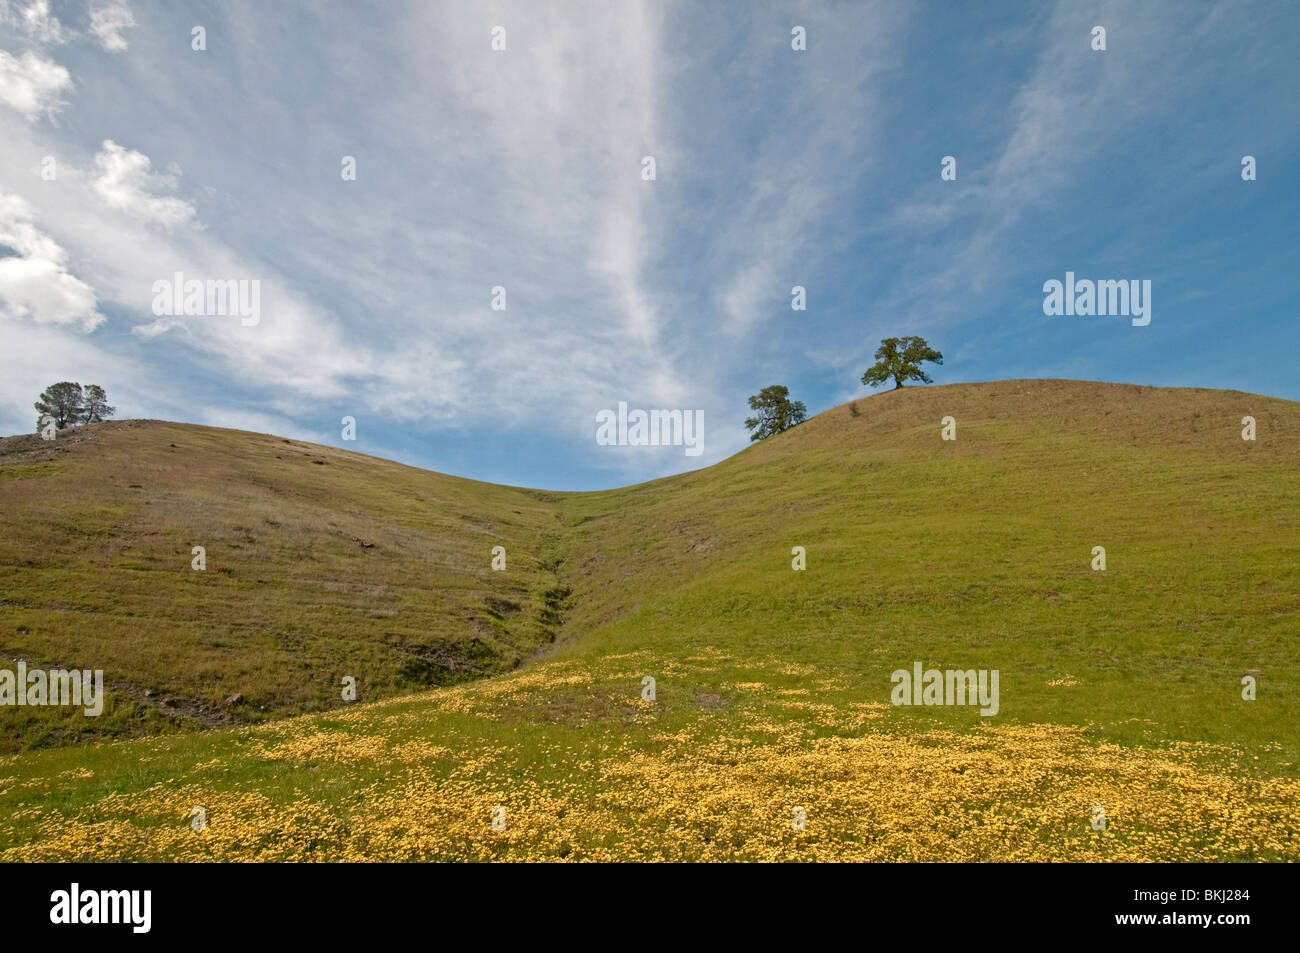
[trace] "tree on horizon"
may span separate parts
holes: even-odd
[[[931,362],[942,365],[943,361],[942,354],[928,345],[924,339],[918,336],[884,338],[875,355],[878,362],[865,372],[861,380],[864,385],[876,387],[892,378],[895,382],[894,390],[902,388],[906,380],[918,380],[928,384],[934,382],[921,368],[921,362]]]
[[[788,398],[789,390],[785,385],[772,385],[762,389],[759,394],[748,398],[750,408],[759,412],[758,416],[746,419],[745,425],[751,432],[750,441],[757,441],[784,431],[806,419],[807,413],[804,403],[800,401],[791,402]]]
[[[83,423],[102,422],[115,414],[116,409],[108,404],[106,393],[100,385],[86,385],[84,393],[84,401],[82,415]]]
[[[63,381],[47,387],[34,404],[38,417],[36,428],[38,432],[42,430],[42,420],[47,416],[54,418],[56,428],[61,430],[73,425],[103,421],[114,415],[117,410],[108,404],[105,390],[99,385],[87,385],[84,389],[79,382]]]
[[[49,386],[43,391],[34,405],[38,412],[38,418],[36,428],[38,432],[42,429],[42,419],[48,415],[54,419],[56,428],[61,430],[80,421],[84,405],[83,386],[76,382],[64,381]]]

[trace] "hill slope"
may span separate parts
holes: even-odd
[[[46,443],[34,435],[0,440],[0,654],[36,667],[104,668],[108,703],[98,720],[60,709],[11,709],[0,723],[0,740],[11,748],[260,720],[342,705],[342,676],[356,677],[363,700],[508,670],[555,636],[547,593],[555,588],[553,573],[544,565],[556,519],[533,494],[422,471],[360,454],[257,434],[170,423],[131,421],[93,425]],[[507,572],[491,571],[491,551],[497,544],[506,547]],[[193,569],[195,545],[205,548],[206,570]]]
[[[603,494],[567,496],[560,509],[574,531],[564,575],[575,589],[573,618],[584,654],[645,645],[687,652],[717,636],[746,651],[779,651],[795,660],[834,666],[887,688],[889,672],[919,659],[942,667],[995,668],[1028,676],[1003,705],[1006,717],[1109,723],[1110,730],[1137,738],[1120,720],[1155,717],[1166,731],[1185,723],[1196,740],[1235,740],[1247,722],[1296,754],[1299,732],[1277,723],[1282,704],[1297,712],[1300,652],[1294,631],[1300,612],[1300,404],[1243,394],[1064,381],[1009,381],[891,391],[837,408],[704,471]],[[1221,704],[1239,697],[1238,679],[1249,670],[1266,670],[1270,697],[1226,715]],[[1046,680],[1067,675],[1086,680],[1090,691],[1047,689]],[[791,547],[807,548],[808,570],[791,571]],[[1248,413],[1257,419],[1257,440],[1243,442],[1241,419]],[[1091,571],[1093,546],[1106,549],[1107,571]],[[942,441],[940,420],[955,417],[957,440]],[[929,709],[965,721],[957,710]]]
[[[423,614],[450,641],[465,633],[464,616],[511,585],[535,627],[495,639],[501,666],[550,639],[559,594],[571,588],[557,642],[521,671],[399,699],[238,730],[20,754],[0,765],[0,845],[9,859],[86,857],[271,859],[420,858],[1296,859],[1300,854],[1295,616],[1300,608],[1300,404],[1244,394],[1060,381],[1014,381],[893,391],[837,408],[708,469],[617,491],[547,496],[459,481],[322,448],[295,447],[344,471],[315,497],[288,463],[264,502],[398,517],[402,501],[423,493],[439,513],[366,528],[397,569],[429,525],[466,535],[465,581]],[[121,539],[123,522],[101,516],[96,544],[78,543],[68,516],[52,518],[26,541],[59,540],[34,566],[12,566],[21,546],[5,551],[6,581],[25,586],[24,602],[6,595],[0,633],[9,649],[19,613],[47,613],[40,645],[54,644],[58,608],[38,602],[37,573],[54,586],[67,568]],[[999,713],[983,718],[974,706],[894,707],[891,672],[923,667],[1000,671]],[[317,575],[283,569],[262,610],[292,625],[315,595],[369,559],[325,533],[284,552],[332,554]],[[303,623],[296,645],[326,668],[336,653],[384,644],[383,631],[424,597],[404,588],[394,616],[362,630],[356,591],[338,597],[351,627],[320,614]],[[161,621],[183,614],[193,591],[159,580],[187,555],[196,528],[179,517],[154,569],[112,568],[148,574],[176,600]],[[50,495],[34,488],[67,471],[0,483],[6,521]],[[245,441],[244,465],[274,450],[276,439],[183,428],[187,440]],[[131,456],[166,466],[157,425],[124,426],[140,443]],[[498,535],[507,537],[511,569],[488,575],[486,550]],[[22,464],[68,467],[102,439],[93,433],[63,459]],[[142,615],[145,589],[112,605]],[[199,834],[188,825],[193,806],[202,806],[210,825]],[[1258,419],[1258,440],[1240,439],[1244,414]],[[940,440],[940,418],[956,418],[957,441]],[[1258,678],[1258,700],[1242,700],[1240,679]],[[807,570],[791,571],[792,546],[806,547]],[[1091,570],[1093,546],[1106,547],[1106,571]],[[143,562],[136,542],[115,557]],[[1109,818],[1105,831],[1090,824],[1099,806]],[[644,677],[655,678],[655,699],[642,697]],[[232,597],[215,616],[243,607]]]

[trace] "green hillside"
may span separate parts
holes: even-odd
[[[436,474],[349,452],[251,433],[149,421],[95,424],[46,443],[33,434],[0,440],[0,657],[44,668],[102,668],[109,699],[98,719],[55,708],[13,708],[0,714],[0,744],[11,750],[125,735],[248,723],[341,705],[343,675],[357,678],[361,700],[493,674],[512,668],[554,637],[553,514],[534,494]],[[506,548],[506,572],[492,572],[490,554],[497,544]],[[195,571],[193,546],[205,547],[206,569]]]
[[[48,448],[33,437],[10,438],[1,450],[0,649],[31,664],[103,668],[115,702],[102,718],[0,708],[4,738],[21,751],[0,761],[0,848],[7,859],[1266,859],[1300,859],[1300,647],[1300,404],[1242,393],[1061,381],[1013,381],[903,389],[844,404],[708,469],[605,493],[541,494],[455,479],[337,450],[244,433],[146,421],[99,425]],[[891,672],[923,667],[1000,672],[999,712],[983,718],[975,706],[892,706]],[[265,724],[176,733],[182,728],[323,710]],[[362,704],[345,705],[336,687],[344,674],[356,675]],[[208,546],[207,573],[190,569],[192,544]],[[508,570],[490,571],[490,548],[508,550]],[[1244,415],[1257,419],[1258,440],[1240,439]],[[957,440],[940,440],[942,417],[956,418]],[[1258,680],[1257,700],[1242,699],[1242,676]],[[806,548],[807,570],[791,570],[793,546]],[[1093,547],[1106,548],[1106,571],[1091,569]],[[102,736],[162,732],[165,736],[113,742]],[[197,806],[208,827],[190,827]]]

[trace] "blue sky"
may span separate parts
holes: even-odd
[[[858,382],[883,336],[921,334],[946,355],[934,382],[1056,377],[1222,388],[1300,399],[1297,242],[1300,214],[1300,6],[1283,2],[710,4],[620,3],[202,4],[0,1],[0,432],[31,431],[39,390],[61,378],[103,384],[121,417],[150,417],[256,430],[336,445],[480,480],[571,490],[617,486],[713,463],[746,446],[747,395],[782,382],[815,413],[870,391]],[[1134,328],[1127,318],[1045,316],[1043,282],[1081,277],[1152,281],[1151,324]],[[595,414],[622,401],[634,408],[704,410],[704,448],[597,446]],[[188,278],[260,281],[262,318],[155,316],[153,284],[179,270]],[[807,311],[791,310],[792,286],[807,288]],[[342,416],[357,418],[357,441],[341,440]],[[792,27],[805,27],[807,51],[791,50]],[[506,311],[490,309],[493,286],[506,288]],[[939,177],[945,155],[957,159],[956,181]],[[1256,157],[1257,180],[1242,181],[1244,155]],[[1106,51],[1092,50],[1093,26],[1106,27]],[[356,157],[356,181],[342,179],[343,156]],[[491,49],[493,27],[505,27],[505,51]],[[205,28],[206,51],[192,50],[193,27]],[[645,155],[656,158],[656,179],[642,180]]]

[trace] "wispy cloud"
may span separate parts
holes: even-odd
[[[51,14],[49,0],[33,0],[26,4],[5,2],[0,5],[0,25],[7,25],[26,37],[29,41],[43,45],[57,45],[66,41],[67,35],[60,21]]]
[[[68,272],[68,253],[33,223],[30,206],[20,196],[0,194],[0,245],[12,250],[12,255],[0,255],[0,314],[11,319],[29,318],[37,322],[71,326],[90,332],[106,320],[97,310],[95,292],[84,282]]]
[[[194,206],[182,198],[161,194],[176,189],[178,177],[173,174],[153,173],[149,157],[139,152],[125,148],[110,140],[104,140],[101,151],[94,157],[98,173],[92,184],[95,191],[109,208],[121,210],[134,218],[171,227],[192,221],[195,216]]]
[[[91,31],[105,50],[116,53],[127,52],[129,45],[122,32],[135,25],[134,16],[126,3],[111,2],[94,6],[90,12],[90,25]]]
[[[67,70],[52,60],[30,50],[16,57],[0,49],[0,104],[16,111],[32,122],[44,116],[52,116],[65,104],[61,97],[73,84]]]

